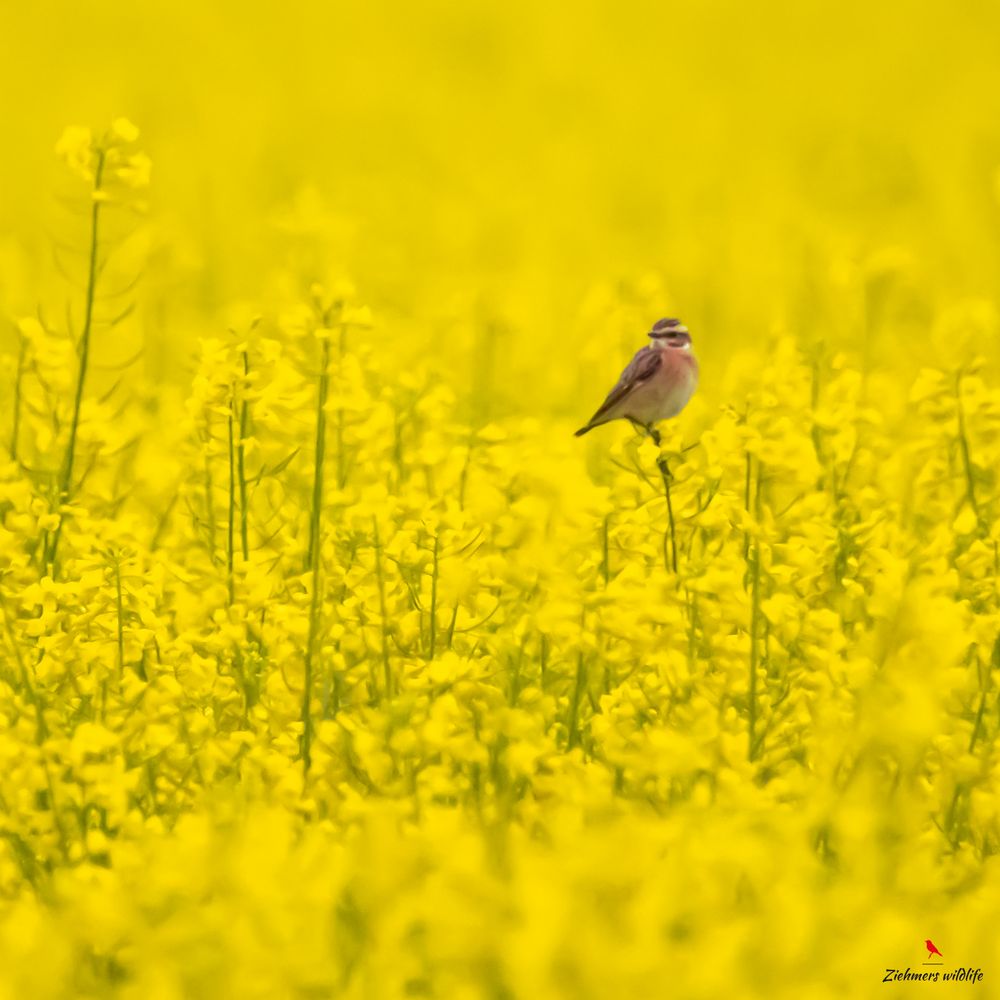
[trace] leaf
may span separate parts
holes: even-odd
[[[262,467],[253,481],[254,485],[259,484],[262,479],[266,477],[272,477],[280,475],[289,465],[301,449],[296,447],[289,455],[272,468]]]

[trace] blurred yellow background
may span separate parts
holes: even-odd
[[[71,4],[5,5],[0,43],[1,122],[8,152],[0,166],[3,296],[10,309],[31,310],[33,292],[16,280],[20,270],[47,272],[57,171],[51,143],[67,123],[103,122],[124,113],[140,124],[155,167],[153,210],[168,271],[159,306],[179,323],[240,298],[257,297],[277,269],[313,254],[349,273],[391,326],[416,315],[440,325],[471,314],[497,319],[513,358],[523,343],[543,347],[552,361],[593,285],[656,275],[712,361],[783,326],[804,338],[825,336],[856,350],[867,329],[882,362],[902,363],[912,350],[879,339],[856,302],[870,263],[893,270],[893,310],[926,324],[933,293],[976,297],[992,292],[1000,267],[998,10],[989,3],[647,3],[551,5],[527,3]],[[578,414],[572,394],[597,382],[570,379],[553,403]],[[507,408],[537,410],[538,401],[500,390]],[[498,355],[500,387],[514,364]]]

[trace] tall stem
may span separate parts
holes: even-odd
[[[209,538],[208,545],[211,562],[215,565],[217,561],[216,540],[216,521],[214,497],[214,484],[211,467],[210,451],[212,443],[210,417],[206,415],[204,469],[205,511]]]
[[[326,418],[325,409],[329,386],[330,345],[328,331],[322,339],[321,362],[318,382],[314,464],[314,477],[311,507],[309,560],[311,575],[311,593],[308,636],[305,657],[305,669],[302,714],[303,731],[302,740],[302,753],[304,772],[308,772],[311,762],[312,723],[311,701],[314,655],[319,626],[321,604],[320,591],[320,534],[325,454]]]
[[[748,760],[753,761],[757,750],[756,725],[757,719],[757,676],[760,658],[757,636],[761,612],[760,605],[761,555],[759,532],[753,546],[753,554],[751,566],[751,611],[750,634],[750,658],[748,692]],[[758,457],[753,513],[755,518],[759,523],[760,513],[761,483],[761,464]]]
[[[665,551],[666,568],[671,569],[676,574],[678,570],[678,562],[675,519],[672,505],[671,486],[672,477],[666,457],[660,453],[657,458],[657,465],[663,481],[668,515],[668,535],[670,546],[670,556],[668,562]],[[661,444],[661,437],[655,427],[649,426],[647,430],[651,438],[659,450]],[[665,539],[665,550],[667,539]]]
[[[14,654],[21,676],[22,683],[29,699],[35,708],[36,718],[36,741],[40,746],[48,736],[48,729],[45,721],[42,701],[32,682],[31,675],[24,660],[13,625],[13,620],[3,597],[0,593],[0,610],[2,610],[5,628],[10,646]]]
[[[237,459],[240,494],[240,505],[241,521],[240,526],[242,555],[245,562],[249,560],[248,529],[247,486],[245,470],[245,443],[247,435],[249,416],[249,405],[246,395],[248,387],[246,380],[249,374],[249,365],[248,352],[243,350],[242,354],[244,374],[244,397],[241,402],[239,422],[239,436],[237,454]]]
[[[609,582],[610,572],[609,559],[610,561],[610,548],[609,531],[611,516],[608,512],[603,520],[602,533],[602,555],[601,570],[605,587],[607,587]]]
[[[124,612],[121,573],[121,552],[114,554],[117,625],[117,648],[119,681],[124,677]]]
[[[10,447],[10,456],[13,461],[17,460],[19,438],[22,395],[22,386],[24,363],[26,352],[26,339],[21,335],[14,389],[14,408]]]
[[[961,381],[962,375],[960,371],[956,377],[955,391],[959,441],[966,482],[966,490],[967,498],[976,517],[977,523],[982,528],[982,520],[975,490],[975,482],[973,466],[966,428],[964,413],[961,396]]]
[[[582,649],[578,654],[576,674],[569,709],[569,714],[567,722],[567,749],[571,750],[578,745],[580,740],[579,723],[579,714],[583,693],[586,687],[587,681],[586,663]]]
[[[85,297],[85,311],[80,343],[80,360],[74,398],[74,404],[69,439],[59,482],[58,501],[60,505],[68,501],[70,497],[81,406],[88,367],[90,344],[98,270],[99,225],[101,204],[100,193],[105,160],[104,150],[98,150],[92,194],[92,198],[88,276]],[[63,524],[61,520],[51,539],[46,558],[46,565],[54,565]]]
[[[387,609],[385,593],[385,584],[382,560],[382,551],[378,526],[377,518],[373,518],[375,556],[376,560],[376,571],[380,605],[380,617],[381,647],[383,663],[385,695],[386,699],[390,698],[392,693],[392,679],[388,643],[387,618]]]
[[[345,449],[345,415],[344,410],[341,406],[336,412],[337,458],[337,489],[342,491],[345,487],[347,480],[347,469]],[[346,326],[342,326],[338,341],[338,364],[342,365],[346,349]]]
[[[234,549],[236,489],[234,426],[232,402],[229,409],[227,426],[228,434],[228,472],[229,478],[227,536],[227,581],[228,601],[231,606],[234,599]]]
[[[433,660],[436,648],[437,614],[439,563],[439,550],[440,536],[436,534],[434,541],[432,569],[430,616],[430,628],[428,660]]]

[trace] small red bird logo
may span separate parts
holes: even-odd
[[[929,955],[935,955],[943,957],[942,953],[938,949],[931,940],[927,939],[925,942],[925,945],[928,951]]]

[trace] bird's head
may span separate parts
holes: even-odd
[[[681,349],[690,350],[692,342],[691,337],[687,329],[679,319],[673,318],[665,318],[656,322],[648,335],[658,345]]]

